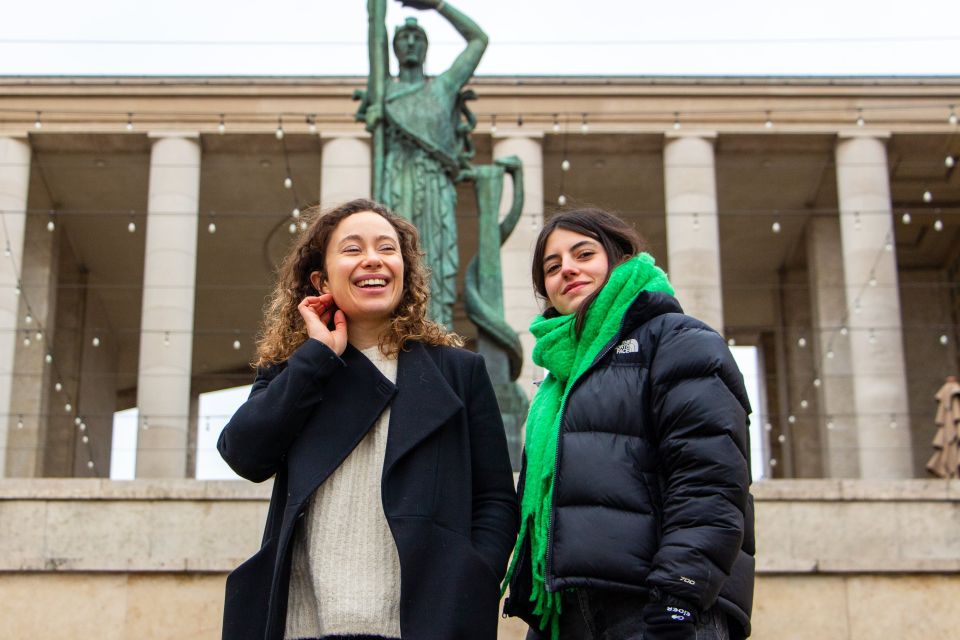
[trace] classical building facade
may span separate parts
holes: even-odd
[[[733,346],[754,348],[756,449],[767,477],[817,480],[760,483],[756,488],[759,544],[756,638],[870,638],[878,624],[899,637],[946,637],[950,617],[914,615],[956,594],[958,482],[920,482],[935,430],[933,396],[947,375],[957,373],[960,305],[960,180],[954,165],[960,154],[960,78],[483,78],[474,80],[477,163],[515,154],[524,161],[526,197],[523,219],[502,251],[506,314],[530,354],[529,320],[540,310],[529,281],[531,245],[545,218],[562,206],[594,205],[620,212],[642,232],[650,251],[669,272],[684,308],[721,331]],[[0,611],[4,637],[165,637],[218,637],[223,576],[257,547],[269,490],[227,482],[195,482],[199,394],[250,383],[254,340],[275,267],[311,204],[326,206],[370,193],[370,140],[353,116],[352,92],[366,81],[352,78],[0,78],[0,423]],[[135,483],[107,482],[114,413],[138,407]],[[475,200],[464,185],[458,213],[462,264],[475,252]],[[469,339],[476,335],[458,302],[454,327]],[[529,393],[540,375],[527,357],[521,382]],[[522,630],[507,621],[501,637],[522,637]]]
[[[960,186],[953,160],[960,155],[956,111],[960,93],[958,78],[553,78],[479,78],[474,82],[477,162],[515,153],[524,161],[527,190],[524,219],[503,250],[507,315],[529,351],[528,321],[539,310],[527,278],[531,243],[544,217],[561,205],[592,204],[618,211],[636,225],[671,276],[684,308],[724,333],[732,344],[756,346],[762,378],[757,414],[770,476],[901,478],[922,475],[932,433],[932,396],[945,375],[957,372],[957,272],[960,267]],[[192,477],[198,393],[249,382],[252,345],[275,264],[301,221],[295,211],[369,194],[370,154],[368,136],[353,118],[352,93],[364,79],[0,78],[0,195],[6,258],[0,262],[0,466],[5,476],[104,476],[108,473],[112,418],[114,411],[139,407],[137,477]],[[460,192],[461,256],[475,251],[474,197],[466,186]],[[459,308],[455,328],[469,337],[475,332]],[[529,362],[523,374],[527,390],[538,374]]]

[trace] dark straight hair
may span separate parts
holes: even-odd
[[[615,267],[641,252],[645,244],[635,229],[617,216],[601,209],[588,207],[558,212],[548,219],[538,236],[534,250],[532,266],[532,278],[534,287],[538,295],[545,300],[549,300],[546,292],[544,267],[543,262],[547,241],[552,232],[558,228],[584,235],[598,241],[606,252],[608,260],[608,270],[602,286],[585,298],[576,312],[574,329],[577,336],[581,333],[587,311],[609,278],[610,273]]]

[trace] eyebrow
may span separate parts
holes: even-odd
[[[339,246],[348,241],[363,242],[364,238],[357,234],[352,234],[343,238],[338,242],[338,246]],[[394,242],[398,242],[397,238],[384,234],[383,234],[376,237],[375,240],[377,242],[384,240],[388,240]]]
[[[596,241],[589,239],[579,241],[570,247],[570,252],[575,251],[580,248],[584,245],[592,244],[596,244]],[[551,260],[559,258],[559,254],[551,254],[543,258],[543,264],[545,264]]]

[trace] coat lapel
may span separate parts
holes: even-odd
[[[400,351],[396,384],[398,392],[391,406],[391,413],[383,473],[385,477],[396,462],[464,407],[461,400],[450,386],[424,345],[414,341],[408,351]]]
[[[382,375],[373,363],[353,347],[349,345],[341,357],[346,365],[330,382],[324,390],[324,398],[313,418],[298,438],[288,454],[288,467],[293,470],[289,478],[291,500],[298,503],[305,499],[336,470],[371,428],[396,392],[396,387]]]

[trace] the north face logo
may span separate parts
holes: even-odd
[[[617,346],[616,353],[618,354],[637,353],[639,350],[639,345],[636,339],[631,338],[624,341]]]

